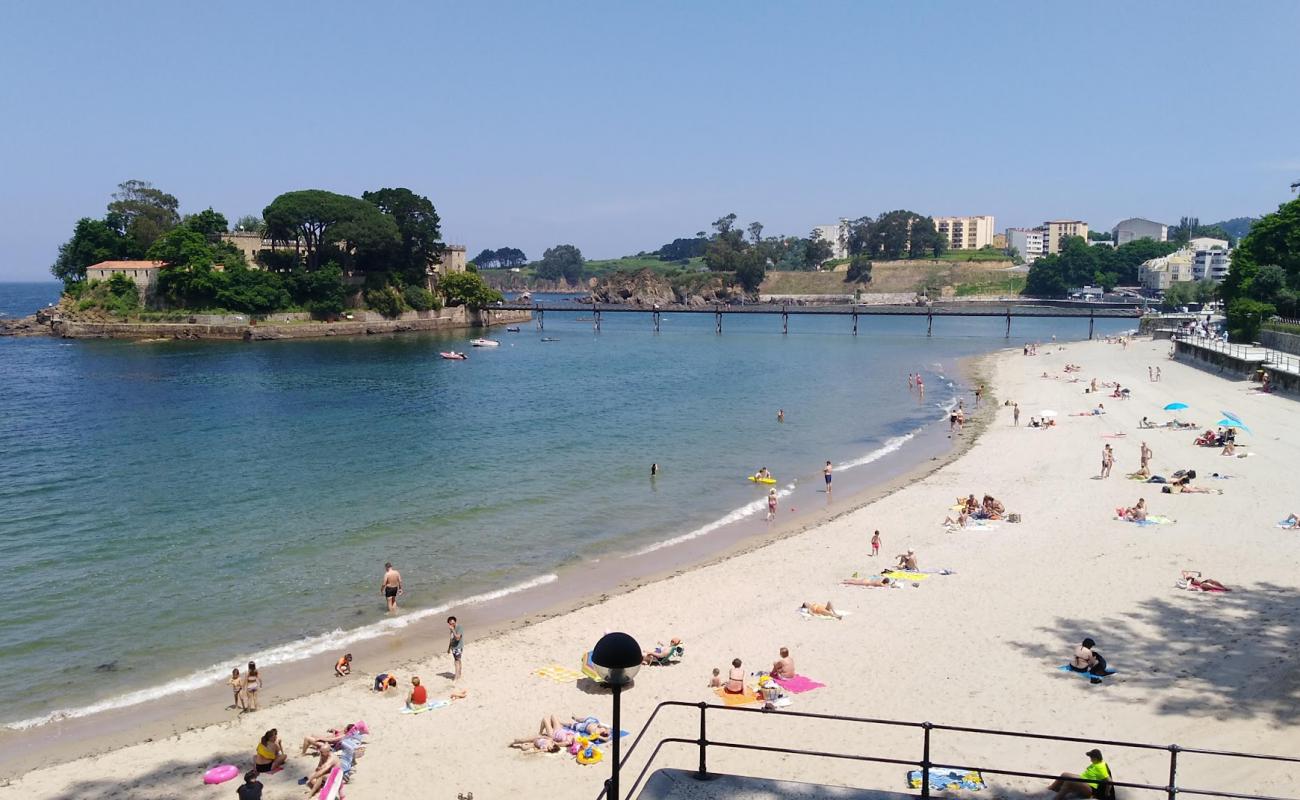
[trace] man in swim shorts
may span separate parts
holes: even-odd
[[[454,661],[454,674],[453,681],[457,681],[461,678],[463,646],[463,627],[459,624],[456,616],[450,616],[446,619],[450,632],[450,637],[447,651],[452,654]]]
[[[386,562],[384,575],[381,584],[381,591],[386,600],[388,613],[394,613],[397,607],[397,596],[403,591],[401,574],[393,566],[391,562]]]
[[[830,493],[832,489],[832,473],[833,469],[831,461],[827,460],[823,469],[824,479],[827,493]]]

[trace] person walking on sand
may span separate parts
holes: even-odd
[[[246,702],[244,698],[244,681],[241,675],[238,667],[232,669],[232,674],[228,682],[233,692],[233,703],[232,708],[242,711],[246,709]]]
[[[879,530],[875,530],[871,539],[871,549],[872,547],[871,557],[877,557],[881,546],[881,539]]]
[[[827,460],[823,469],[823,471],[826,492],[829,496],[832,490],[832,473],[833,469],[831,460]]]
[[[1013,426],[1019,426],[1020,410],[1018,403],[1013,403]]]
[[[1105,444],[1103,450],[1100,478],[1104,479],[1109,477],[1114,463],[1114,457],[1113,450],[1110,444]]]
[[[388,613],[395,613],[397,606],[397,596],[403,593],[403,587],[402,578],[399,571],[394,568],[391,562],[386,562],[384,575],[381,584],[381,592],[386,600]]]
[[[776,515],[778,502],[777,494],[775,489],[770,489],[767,499],[767,521],[771,521],[774,517]]]
[[[261,678],[255,663],[250,660],[243,681],[244,711],[257,711],[259,707],[258,702],[258,694],[262,686]]]
[[[449,616],[446,621],[450,632],[448,651],[454,659],[454,672],[453,681],[459,681],[462,673],[463,629],[456,616]]]

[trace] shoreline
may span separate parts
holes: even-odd
[[[385,617],[343,634],[363,634],[359,640],[279,663],[258,661],[274,680],[263,693],[262,716],[275,705],[318,695],[340,685],[369,681],[356,675],[341,681],[331,675],[333,661],[344,647],[362,664],[382,663],[403,671],[429,656],[429,634],[444,635],[443,613],[456,613],[479,629],[474,641],[484,642],[600,604],[642,588],[750,554],[787,539],[803,536],[899,491],[956,461],[975,444],[993,412],[987,403],[969,418],[963,435],[951,438],[943,428],[937,405],[935,418],[906,436],[902,445],[863,463],[860,471],[839,466],[835,486],[846,486],[848,498],[773,524],[756,534],[745,523],[762,514],[749,514],[700,535],[679,536],[587,561],[567,564],[510,587],[468,586],[460,599],[434,606],[410,609],[396,618]],[[79,717],[56,719],[20,728],[9,722],[0,728],[0,782],[34,770],[201,728],[233,724],[228,687],[217,681]],[[987,365],[1006,349],[954,359],[947,380],[954,384],[954,398],[981,382],[991,389]],[[153,690],[187,678],[178,678],[108,700]],[[391,630],[374,630],[391,622]]]

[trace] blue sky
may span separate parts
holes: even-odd
[[[535,259],[547,245],[572,242],[594,259],[652,249],[730,212],[765,223],[768,232],[805,233],[815,224],[902,207],[930,214],[995,214],[999,229],[1067,216],[1104,228],[1129,215],[1174,222],[1185,213],[1208,220],[1267,212],[1291,197],[1287,186],[1300,177],[1299,2],[1076,3],[874,2],[600,3],[71,2],[7,0],[0,9],[0,279],[41,279],[79,216],[100,216],[117,182],[145,179],[180,197],[183,212],[212,206],[231,218],[260,211],[280,191],[314,187],[355,194],[384,186],[406,186],[431,197],[443,217],[446,238],[471,248],[517,246]]]

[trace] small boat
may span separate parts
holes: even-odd
[[[516,326],[511,327],[507,327],[505,331],[516,333],[520,332],[520,328]]]
[[[496,347],[501,346],[499,342],[494,340],[483,338],[478,338],[471,340],[472,347]]]
[[[467,360],[468,358],[466,354],[455,351],[451,351],[449,352],[440,352],[439,354],[443,359],[450,360]]]
[[[553,342],[558,341],[558,339],[551,337],[544,337],[539,341],[544,342]]]

